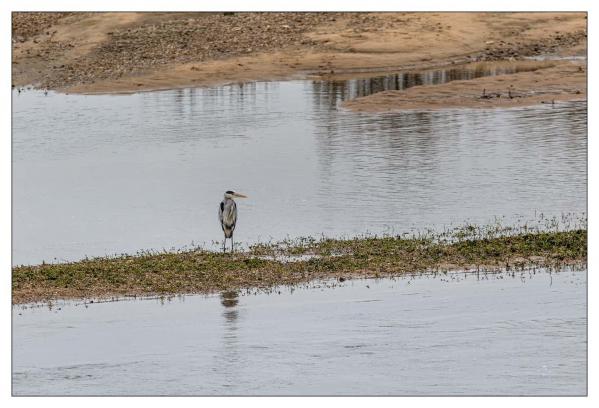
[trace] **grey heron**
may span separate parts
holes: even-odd
[[[225,192],[223,201],[221,201],[219,208],[219,219],[225,238],[223,242],[223,252],[226,252],[226,239],[231,238],[231,252],[233,252],[233,233],[236,225],[237,217],[237,208],[236,203],[233,199],[234,197],[241,198],[248,198],[244,195],[230,190]]]

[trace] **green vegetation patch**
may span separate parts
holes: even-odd
[[[254,288],[268,288],[278,285],[291,285],[318,279],[392,276],[417,272],[463,270],[492,270],[535,267],[558,268],[568,265],[585,266],[587,255],[587,229],[560,231],[541,231],[508,233],[504,230],[467,226],[447,233],[415,235],[408,237],[363,237],[351,239],[329,239],[317,240],[305,238],[290,242],[255,245],[245,252],[223,254],[200,249],[171,253],[144,253],[134,256],[102,257],[67,263],[13,267],[12,272],[13,303],[21,303],[73,298],[97,298],[118,296],[169,295],[189,293],[211,293],[221,291]]]

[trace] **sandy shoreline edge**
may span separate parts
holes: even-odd
[[[388,73],[467,63],[500,61],[519,62],[526,57],[542,55],[571,56],[586,56],[586,13],[236,13],[226,16],[221,13],[13,13],[13,87],[20,87],[29,84],[41,89],[51,89],[67,93],[126,93],[260,81],[299,79],[334,79],[364,76],[366,72]],[[421,90],[398,95],[352,101],[345,106],[351,110],[374,111],[455,106],[456,101],[442,98],[448,92],[462,92],[462,105],[474,105],[468,101],[483,86],[494,87],[490,79],[480,78],[471,86],[443,85],[437,91]],[[551,81],[565,78],[563,74],[570,69],[565,62],[542,73],[543,83],[535,82],[539,77],[521,75],[512,78],[520,92],[542,94],[517,98],[520,105],[539,103],[543,97],[548,100],[572,100],[571,93],[583,100],[586,94],[586,60],[571,65],[576,69],[584,69],[563,89],[555,90]],[[489,100],[479,106],[503,105],[505,100]],[[406,97],[415,98],[407,107],[402,99]]]

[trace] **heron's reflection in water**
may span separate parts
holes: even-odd
[[[238,317],[238,311],[236,307],[239,301],[239,294],[235,291],[225,291],[220,294],[221,299],[221,303],[225,308],[224,315],[228,326],[230,326],[236,322]]]
[[[223,370],[224,381],[223,385],[226,387],[233,387],[237,384],[239,380],[238,376],[239,364],[241,357],[239,348],[238,327],[239,311],[237,306],[239,302],[239,294],[235,291],[225,291],[220,294],[221,303],[224,307],[223,316],[224,316],[222,346],[222,353],[219,353],[219,370]]]

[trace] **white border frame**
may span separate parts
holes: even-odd
[[[591,346],[597,343],[597,290],[596,279],[593,274],[595,262],[594,251],[597,247],[594,211],[597,203],[597,190],[589,181],[588,190],[589,247],[588,309],[589,313],[588,386],[589,398],[571,397],[525,399],[484,397],[464,398],[444,397],[412,398],[401,400],[379,397],[349,398],[313,398],[306,400],[296,397],[284,399],[263,397],[251,398],[204,398],[198,401],[192,398],[163,399],[145,397],[133,400],[128,397],[119,397],[108,400],[97,398],[40,397],[28,397],[11,398],[11,369],[10,365],[11,345],[11,311],[10,302],[11,278],[11,155],[11,11],[20,11],[210,11],[588,11],[589,60],[588,97],[589,101],[588,154],[591,159],[597,152],[597,142],[591,135],[597,135],[596,117],[598,113],[593,102],[596,95],[595,79],[591,74],[596,64],[597,19],[594,12],[599,9],[596,2],[579,0],[559,1],[554,0],[536,1],[511,0],[478,2],[429,0],[394,2],[379,0],[358,1],[352,0],[321,1],[307,0],[294,4],[271,0],[256,0],[249,2],[226,0],[198,3],[180,0],[158,1],[151,2],[138,0],[120,1],[115,0],[93,1],[55,0],[51,2],[39,0],[5,0],[0,2],[1,52],[2,63],[0,124],[2,132],[0,140],[0,183],[2,193],[0,203],[2,220],[0,254],[3,276],[0,292],[3,306],[1,315],[2,329],[0,338],[3,354],[0,380],[3,402],[21,406],[43,404],[48,407],[103,406],[107,404],[130,405],[134,403],[141,403],[148,407],[175,403],[187,406],[195,406],[199,403],[220,407],[238,403],[263,408],[285,405],[293,407],[306,404],[329,405],[339,403],[348,408],[373,404],[390,407],[407,401],[417,407],[435,404],[446,406],[473,407],[482,404],[486,406],[527,405],[539,403],[546,407],[569,405],[596,405],[597,380],[596,367],[597,354]],[[588,159],[588,181],[596,180],[597,162]]]

